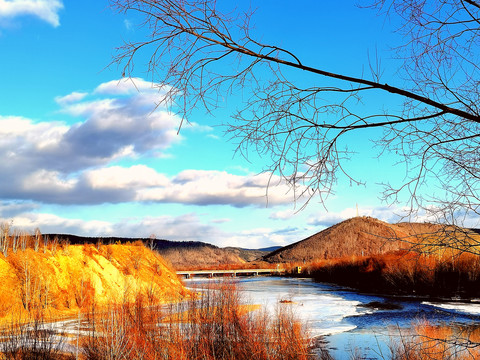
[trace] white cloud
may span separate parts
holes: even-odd
[[[273,212],[269,217],[270,219],[277,220],[287,220],[292,218],[295,216],[295,212],[294,210],[286,209],[288,210],[284,210]]]
[[[73,190],[78,182],[76,179],[71,179],[63,178],[60,173],[56,171],[39,170],[24,177],[21,186],[24,192],[29,193],[41,193],[45,194],[48,193],[59,194],[67,192]]]
[[[14,18],[27,15],[36,17],[56,27],[60,25],[58,12],[64,7],[62,1],[58,0],[0,0],[0,18]]]
[[[121,78],[123,79],[113,80],[103,83],[96,87],[94,93],[98,94],[115,95],[134,95],[138,93],[150,92],[154,93],[158,95],[163,93],[164,94],[172,88],[168,86],[150,82],[140,78]]]
[[[270,176],[265,174],[257,175],[249,175],[243,176],[230,174],[224,171],[192,170],[185,170],[172,178],[168,186],[143,188],[137,194],[137,201],[144,201],[168,202],[177,203],[203,205],[229,205],[237,207],[242,207],[252,205],[267,206],[268,204],[275,205],[289,203],[293,202],[293,197],[289,192],[289,187],[278,178],[274,177],[272,182]],[[272,186],[268,188],[270,180]]]
[[[123,90],[119,92],[128,95],[119,97],[111,94],[107,96],[75,92],[63,97],[57,97],[57,101],[62,107],[62,111],[72,115],[82,117],[80,121],[70,126],[59,122],[37,122],[17,116],[0,116],[0,155],[8,161],[0,165],[0,170],[5,170],[9,163],[16,165],[21,164],[23,168],[36,167],[68,173],[94,166],[104,165],[119,157],[141,155],[150,152],[161,155],[163,151],[182,140],[182,136],[176,135],[180,120],[177,116],[159,108],[156,112],[152,96],[160,96],[158,92],[144,91],[128,93]],[[108,82],[105,88],[113,91],[113,82]],[[89,95],[94,98],[88,101],[84,100]],[[140,90],[144,89],[145,85],[141,83]]]
[[[0,199],[31,199],[36,201],[65,204],[70,203],[97,203],[112,201],[115,193],[116,201],[133,201],[139,185],[130,190],[127,185],[135,183],[134,177],[148,179],[138,182],[147,186],[158,186],[167,180],[158,180],[164,176],[146,168],[119,169],[109,166],[112,162],[128,158],[138,158],[143,156],[160,157],[171,147],[184,139],[176,133],[181,119],[163,109],[156,107],[153,98],[162,96],[158,88],[140,79],[134,79],[137,86],[133,92],[131,82],[113,81],[102,84],[92,93],[76,92],[55,98],[61,108],[61,112],[80,117],[79,121],[71,125],[61,122],[38,122],[18,116],[0,116],[0,174]],[[100,184],[100,178],[114,185],[120,176],[124,179],[113,187]],[[125,194],[120,195],[114,190],[125,188]],[[119,84],[120,89],[115,89],[115,84]]]
[[[310,216],[307,223],[311,225],[328,227],[357,216],[357,208],[346,208],[339,212],[320,212]],[[370,216],[389,223],[394,223],[401,220],[401,214],[405,214],[404,209],[395,207],[381,206],[376,207],[358,207],[358,216]]]
[[[89,93],[83,92],[72,92],[72,93],[65,96],[59,96],[55,97],[55,101],[60,105],[64,106],[72,103],[80,101],[85,98],[88,94]]]
[[[117,166],[110,167],[93,170],[86,173],[85,177],[89,183],[92,189],[114,189],[125,190],[129,188],[140,188],[158,186],[167,186],[169,182],[167,177],[144,165],[136,165],[128,168]]]
[[[0,202],[0,218],[6,219],[10,219],[19,214],[33,211],[39,208],[39,205],[31,203],[21,202]]]
[[[16,228],[31,232],[38,227],[43,233],[58,233],[71,234],[85,236],[97,236],[97,234],[107,236],[112,233],[114,224],[107,222],[94,220],[86,221],[79,219],[67,219],[54,214],[42,213],[23,213],[25,214],[20,214],[10,219],[0,219],[0,222],[11,221],[12,225]]]
[[[128,167],[108,166],[113,160],[128,156],[133,156],[139,152],[144,153],[150,149],[157,149],[173,144],[168,135],[174,124],[163,127],[160,123],[157,138],[165,138],[164,142],[156,145],[153,139],[150,147],[139,143],[137,138],[152,136],[155,121],[148,122],[149,126],[142,130],[142,125],[134,122],[126,124],[105,123],[101,124],[90,119],[86,122],[69,126],[57,123],[35,123],[27,119],[16,117],[0,118],[0,172],[5,175],[0,178],[0,197],[6,199],[29,199],[42,202],[62,204],[91,204],[127,202],[149,202],[176,203],[200,205],[230,205],[235,207],[276,205],[290,203],[293,199],[288,186],[276,177],[271,178],[267,175],[234,175],[224,171],[190,170],[181,171],[178,175],[169,177],[144,164]],[[108,139],[107,134],[115,134],[114,139]],[[164,122],[170,122],[168,116]]]
[[[7,141],[13,137],[20,136],[27,134],[36,128],[36,124],[33,124],[31,120],[17,116],[4,116],[4,117],[0,115],[0,124],[1,122],[0,131],[0,141]]]
[[[179,241],[204,241],[221,247],[234,246],[253,249],[263,247],[277,245],[285,245],[299,239],[300,234],[278,235],[268,228],[259,228],[241,232],[227,232],[214,225],[202,222],[195,213],[189,213],[177,216],[164,215],[160,216],[139,218],[123,219],[117,222],[113,222],[64,218],[55,214],[45,213],[35,213],[27,211],[8,218],[2,214],[0,205],[0,223],[7,222],[12,223],[13,227],[31,232],[37,227],[44,233],[61,233],[93,237],[103,237],[114,236],[135,238],[148,237],[153,233],[158,238]]]
[[[263,176],[256,175],[238,176],[219,171],[193,170],[186,170],[173,177],[169,177],[145,165],[136,165],[128,168],[117,166],[108,167],[86,171],[80,175],[76,184],[69,194],[63,194],[54,202],[62,202],[65,198],[74,203],[84,203],[97,204],[107,202],[111,203],[126,202],[143,202],[172,203],[203,206],[214,205],[227,205],[235,207],[257,206],[262,207],[267,206],[266,191],[268,183],[266,178],[254,185],[254,179]],[[289,196],[284,196],[287,185],[280,185],[269,190],[268,205],[290,204],[293,199]],[[53,189],[57,186],[58,178],[50,177]]]
[[[224,171],[188,169],[170,177],[146,165],[118,166],[120,160],[158,157],[184,138],[176,134],[181,119],[161,108],[156,108],[151,97],[162,97],[161,86],[151,84],[141,79],[111,81],[101,84],[92,93],[76,92],[56,98],[62,112],[79,117],[79,121],[71,125],[60,122],[35,122],[27,118],[0,115],[0,174],[0,198],[10,200],[29,200],[53,204],[92,204],[134,202],[151,202],[199,205],[226,205],[237,207],[287,204],[293,202],[293,194],[287,184],[278,177],[266,174],[254,175],[243,172],[238,175]],[[194,123],[192,128],[201,131],[210,131],[210,127],[202,127]]]

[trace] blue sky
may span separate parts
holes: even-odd
[[[188,125],[177,135],[180,118],[163,107],[154,108],[163,95],[160,84],[153,84],[145,66],[148,57],[138,59],[133,79],[121,80],[121,69],[110,65],[115,49],[126,41],[145,37],[145,30],[137,26],[140,20],[135,14],[117,14],[110,9],[107,1],[19,0],[15,1],[0,0],[0,154],[0,221],[12,222],[13,226],[31,231],[38,226],[42,231],[94,236],[158,237],[174,240],[200,240],[223,246],[258,247],[287,244],[304,238],[330,225],[356,215],[356,203],[360,213],[393,222],[398,208],[385,206],[378,199],[379,181],[402,176],[389,157],[377,158],[367,133],[349,138],[349,146],[360,153],[350,164],[353,173],[366,182],[367,186],[353,186],[342,178],[327,203],[327,210],[314,198],[302,212],[295,208],[291,191],[275,176],[266,198],[268,174],[258,174],[264,166],[263,159],[253,153],[249,161],[234,155],[235,145],[225,137],[221,126],[241,102],[241,98],[232,98],[225,107],[210,115],[198,110],[191,114]],[[307,63],[330,70],[359,76],[368,69],[368,57],[379,52],[388,78],[394,70],[391,49],[398,40],[386,20],[371,10],[358,8],[349,2],[321,2],[312,0],[299,2],[283,1],[262,1],[255,16],[256,32],[265,42],[270,41],[292,50]],[[381,109],[383,98],[379,96],[364,106]]]

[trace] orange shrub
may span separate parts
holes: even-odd
[[[428,321],[423,321],[413,327],[413,333],[402,337],[400,341],[391,345],[392,359],[399,360],[419,360],[428,359],[433,360],[454,359],[459,360],[476,359],[480,359],[479,339],[480,329],[477,327],[468,329],[451,326],[435,326],[428,323]]]
[[[297,322],[291,313],[282,308],[273,316],[263,311],[249,311],[241,301],[241,297],[234,284],[227,282],[221,282],[205,291],[201,296],[185,302],[173,303],[164,308],[154,307],[145,307],[141,298],[136,303],[110,307],[109,310],[90,319],[90,325],[94,330],[89,337],[84,339],[83,346],[86,359],[103,359],[107,358],[130,359],[173,359],[178,360],[203,359],[207,360],[224,359],[251,360],[253,355],[256,360],[278,359],[301,360],[309,358],[310,340],[304,326]]]
[[[361,290],[380,293],[413,294],[428,296],[451,296],[474,297],[480,296],[480,256],[464,253],[459,253],[454,256],[450,253],[446,252],[442,254],[422,254],[404,251],[398,251],[390,253],[365,257],[350,257],[318,261],[303,266],[302,273],[311,276],[319,281],[332,282],[343,285],[355,287]]]

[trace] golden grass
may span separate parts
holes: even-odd
[[[238,291],[233,283],[223,282],[218,286],[207,289],[202,296],[183,302],[175,303],[163,308],[155,308],[142,306],[141,302],[131,305],[113,307],[89,323],[95,329],[91,336],[83,339],[83,353],[88,360],[112,358],[119,359],[139,359],[212,360],[221,359],[292,360],[304,360],[315,357],[310,355],[310,340],[304,326],[284,307],[275,314],[268,314],[255,306],[245,306]]]
[[[41,312],[52,318],[76,315],[79,310],[87,309],[94,303],[99,307],[115,302],[125,302],[134,301],[138,296],[142,296],[151,304],[162,303],[183,298],[187,292],[173,270],[158,254],[151,251],[142,245],[102,245],[98,247],[91,245],[65,245],[57,248],[36,251],[31,248],[9,253],[7,257],[0,255],[0,324],[8,322],[12,313],[18,314],[36,312]]]

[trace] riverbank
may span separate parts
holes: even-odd
[[[463,299],[467,301],[474,301],[480,298],[480,256],[465,253],[454,256],[448,255],[441,256],[401,251],[392,253],[365,257],[350,257],[327,260],[322,260],[302,266],[301,271],[290,271],[290,276],[297,276],[310,277],[316,281],[330,283],[352,288],[365,293],[379,294],[400,297],[414,297],[428,300]]]
[[[296,319],[293,313],[284,308],[273,314],[265,312],[260,307],[243,303],[234,282],[226,281],[202,289],[202,296],[192,297],[184,301],[172,303],[162,306],[148,306],[140,297],[133,303],[114,303],[98,312],[95,308],[79,317],[75,327],[68,333],[62,330],[61,323],[50,323],[39,317],[27,326],[18,324],[3,328],[1,333],[0,350],[6,359],[32,358],[53,359],[71,359],[96,360],[103,359],[134,360],[173,359],[177,360],[208,359],[229,359],[248,360],[254,353],[257,360],[305,360],[315,358],[311,351],[312,341],[302,323]],[[69,325],[75,325],[74,319]]]

